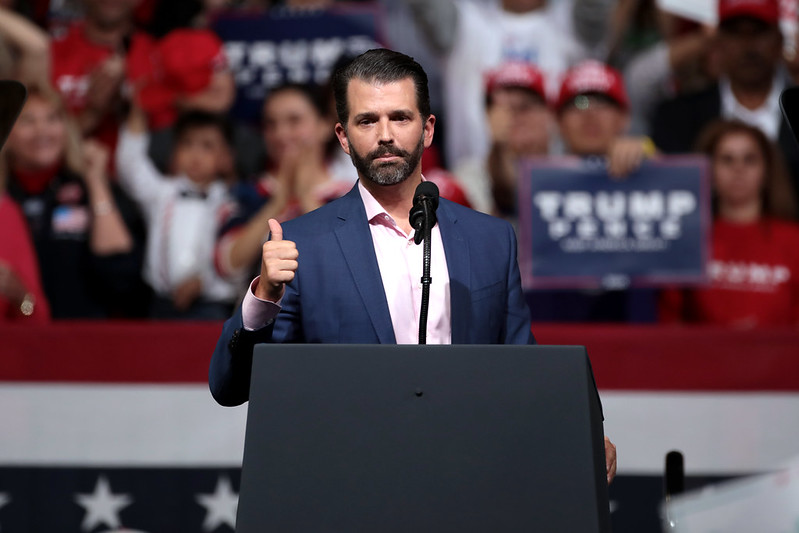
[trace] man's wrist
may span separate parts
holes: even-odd
[[[242,319],[243,325],[245,330],[254,331],[263,328],[273,321],[280,311],[280,301],[276,302],[259,298],[256,294],[254,290],[261,276],[252,281],[246,293],[242,303]]]
[[[269,283],[264,284],[260,283],[262,276],[257,276],[251,286],[251,289],[254,296],[261,301],[278,304],[282,298],[283,290],[283,284],[280,284],[280,290],[278,294],[274,294],[270,289]],[[271,288],[277,290],[278,286],[272,286]]]

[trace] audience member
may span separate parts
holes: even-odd
[[[737,119],[761,129],[769,139],[778,143],[787,159],[795,187],[799,184],[799,148],[780,112],[779,95],[786,86],[786,74],[781,68],[783,41],[779,26],[779,0],[720,0],[718,36],[716,49],[721,77],[718,83],[704,91],[680,96],[661,105],[656,113],[653,125],[653,139],[658,148],[668,153],[689,152],[694,148],[699,132],[711,121],[718,118]]]
[[[221,222],[230,213],[231,205],[226,186],[219,178],[228,172],[231,164],[231,134],[229,125],[222,116],[194,111],[181,116],[175,126],[176,141],[173,156],[174,176],[166,176],[160,173],[147,156],[148,139],[145,114],[135,105],[121,132],[116,161],[120,182],[138,203],[146,217],[148,236],[144,275],[155,293],[150,315],[154,318],[179,319],[219,319],[229,314],[235,295],[235,285],[217,274],[214,262],[214,244]]]
[[[133,14],[138,0],[83,0],[85,17],[72,25],[65,34],[54,39],[51,46],[52,66],[51,77],[54,85],[64,98],[68,109],[75,115],[83,135],[96,137],[109,147],[114,147],[123,114],[123,85],[127,78],[126,57],[132,51],[143,53],[153,47],[152,38],[134,28]]]
[[[681,321],[743,328],[784,325],[799,326],[799,225],[783,220],[796,215],[796,205],[790,190],[790,183],[777,150],[760,129],[737,121],[722,121],[709,125],[700,139],[700,150],[711,157],[712,172],[714,219],[707,286],[681,290],[675,289],[664,291],[661,301],[661,320],[668,322]]]
[[[49,305],[41,283],[38,263],[26,221],[19,208],[7,194],[0,192],[0,323],[11,322],[29,322],[38,324],[47,323],[50,319]]]
[[[663,10],[655,0],[623,0],[617,4],[610,40],[609,63],[623,72],[630,99],[631,121],[630,133],[651,135],[651,123],[658,105],[679,93],[684,94],[703,90],[716,81],[717,74],[712,52],[716,31],[715,26],[701,25]]]
[[[157,42],[154,49],[139,48],[137,52],[132,51],[128,59],[129,71],[137,86],[139,103],[147,114],[151,138],[148,153],[162,173],[174,173],[169,164],[173,148],[174,134],[172,127],[179,113],[198,111],[216,114],[227,114],[233,105],[236,94],[235,82],[229,67],[222,42],[212,31],[204,29],[175,29]],[[234,123],[233,128],[235,151],[235,176],[253,177],[263,165],[263,148],[256,132],[251,128],[242,124]]]
[[[107,179],[108,152],[99,142],[87,141],[82,146],[79,134],[69,120],[57,93],[30,86],[28,100],[7,142],[6,152],[9,174],[8,191],[21,207],[25,215],[34,241],[45,290],[54,318],[99,318],[124,314],[130,316],[138,311],[136,304],[142,300],[139,272],[141,264],[137,247],[136,211]]]
[[[269,158],[266,172],[254,183],[244,182],[234,186],[233,193],[238,205],[237,213],[226,226],[219,247],[220,266],[224,272],[232,273],[257,266],[262,245],[269,231],[267,222],[271,218],[284,221],[313,210],[349,191],[355,180],[350,163],[335,156],[340,152],[333,128],[335,122],[331,115],[328,100],[321,91],[311,85],[287,84],[272,90],[264,101],[263,112],[263,141]]]
[[[468,196],[477,210],[511,219],[516,217],[517,166],[521,158],[548,155],[555,126],[552,112],[548,106],[543,75],[539,69],[529,63],[516,61],[503,64],[486,75],[485,106],[489,124],[491,145],[488,157],[471,159],[456,169],[456,174],[468,191]]]
[[[597,61],[585,61],[570,69],[564,77],[555,106],[560,134],[568,154],[584,157],[603,157],[607,159],[607,168],[611,176],[623,178],[636,169],[647,156],[654,155],[655,149],[649,137],[631,137],[625,135],[630,123],[629,101],[623,79],[619,71]]]
[[[624,135],[629,123],[629,102],[621,74],[617,70],[596,61],[586,61],[575,66],[566,73],[555,106],[560,132],[568,154],[595,159],[606,166],[611,177],[622,179],[638,168],[645,158],[655,153],[650,139],[643,137],[628,137]],[[656,317],[656,304],[654,291],[638,289],[581,291],[575,290],[535,290],[528,295],[534,320],[564,321],[640,322],[654,321]]]
[[[434,48],[443,56],[444,111],[446,163],[449,168],[456,168],[468,158],[485,156],[489,149],[488,129],[484,111],[483,73],[509,60],[529,61],[537,65],[544,73],[553,92],[560,76],[571,64],[600,50],[613,2],[608,0],[581,0],[548,2],[544,0],[503,0],[499,2],[487,2],[444,0],[406,0]],[[567,16],[563,17],[563,10],[569,10]]]

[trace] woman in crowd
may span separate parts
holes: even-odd
[[[795,216],[796,211],[787,174],[774,146],[759,129],[734,121],[723,121],[710,125],[701,136],[700,150],[711,157],[714,219],[707,285],[699,288],[666,291],[662,294],[661,315],[663,321],[680,321],[723,325],[742,328],[785,325],[799,326],[799,225],[787,221]]]
[[[90,140],[82,143],[75,127],[69,119],[58,95],[50,89],[31,86],[26,104],[7,142],[5,160],[7,166],[9,194],[21,207],[30,229],[39,263],[45,292],[50,303],[53,318],[98,318],[123,315],[132,316],[139,314],[137,304],[143,302],[140,278],[141,252],[127,222],[136,219],[136,212],[109,181],[107,174],[109,154],[99,143]]]
[[[238,207],[237,213],[223,229],[218,252],[220,270],[226,275],[256,266],[268,231],[268,218],[284,221],[308,212],[346,193],[353,185],[357,176],[350,162],[336,157],[340,149],[334,134],[335,120],[331,117],[329,101],[320,90],[308,85],[287,84],[272,90],[266,98],[263,108],[263,139],[268,157],[267,171],[254,182],[244,182],[234,187],[233,191]]]

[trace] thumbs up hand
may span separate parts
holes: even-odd
[[[268,222],[271,235],[270,240],[264,243],[262,251],[261,276],[255,291],[256,297],[277,303],[283,295],[285,290],[284,285],[293,280],[298,266],[298,251],[294,242],[283,240],[283,231],[279,221],[270,218]]]

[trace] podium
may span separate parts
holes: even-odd
[[[601,406],[584,347],[471,345],[424,346],[394,345],[304,345],[259,345],[255,347],[236,532],[242,533],[289,532],[578,532],[610,532]]]

